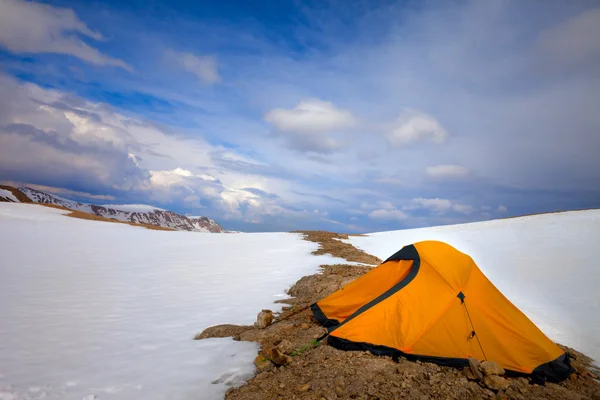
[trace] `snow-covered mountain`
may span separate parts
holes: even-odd
[[[187,217],[170,211],[147,205],[134,204],[130,205],[98,205],[78,202],[71,200],[52,194],[27,187],[19,187],[17,190],[22,193],[34,203],[52,204],[74,210],[80,211],[102,217],[116,220],[157,226],[179,230],[203,232],[221,233],[226,231],[213,220],[203,216],[193,217]],[[14,201],[13,197],[8,200]]]

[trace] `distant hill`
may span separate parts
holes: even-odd
[[[202,216],[187,217],[170,211],[147,205],[134,204],[128,205],[100,205],[78,202],[52,194],[27,187],[0,186],[0,201],[5,202],[37,203],[48,204],[86,213],[100,217],[119,221],[160,227],[177,230],[202,232],[221,233],[226,231],[213,220]]]

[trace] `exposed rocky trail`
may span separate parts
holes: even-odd
[[[287,291],[291,298],[279,301],[286,304],[281,313],[273,314],[266,310],[262,311],[255,326],[223,325],[209,328],[196,338],[231,337],[237,340],[258,342],[262,347],[256,359],[257,375],[244,386],[229,390],[226,399],[394,399],[398,398],[435,399],[480,399],[484,398],[517,399],[600,399],[600,386],[598,382],[598,371],[593,369],[591,359],[571,349],[566,349],[572,357],[572,363],[577,372],[560,384],[547,383],[542,386],[530,383],[529,378],[506,378],[487,366],[463,370],[401,359],[397,363],[388,357],[379,357],[366,352],[341,351],[327,345],[327,339],[317,342],[327,331],[314,320],[309,308],[310,304],[336,291],[372,268],[367,266],[345,265],[322,265],[321,273],[303,277]],[[339,240],[348,236],[325,232],[301,232],[307,240],[319,243],[320,247],[314,254],[328,253],[351,261],[377,265],[382,261]]]

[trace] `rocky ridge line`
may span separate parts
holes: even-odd
[[[11,191],[21,203],[35,203],[60,207],[78,212],[85,213],[98,217],[129,223],[138,224],[144,226],[152,226],[169,230],[179,230],[203,232],[220,233],[227,232],[213,220],[203,216],[197,217],[189,217],[178,214],[171,211],[163,210],[157,208],[145,211],[130,211],[118,209],[118,206],[112,207],[109,205],[99,205],[79,202],[27,187],[22,187],[16,188],[9,186],[0,186],[0,188]],[[12,201],[9,199],[0,198],[0,201]]]

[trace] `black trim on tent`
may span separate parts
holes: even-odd
[[[409,284],[418,274],[420,267],[420,258],[418,252],[414,246],[415,245],[410,245],[404,247],[385,261],[385,262],[397,260],[413,260],[413,264],[407,276],[391,288],[386,291],[373,300],[361,307],[340,324],[328,328],[329,332],[331,332],[341,326],[358,316],[372,307],[385,300]]]
[[[537,367],[533,370],[531,375],[534,380],[542,380],[557,383],[563,381],[575,371],[570,362],[570,356],[566,353],[564,353],[554,360],[543,364]]]
[[[397,252],[384,261],[385,262],[396,260],[416,260],[414,261],[421,260],[417,250],[413,244],[406,246],[401,249]]]
[[[330,335],[328,338],[328,344],[338,349],[346,351],[368,351],[377,356],[389,356],[397,361],[401,356],[411,361],[431,362],[438,365],[458,368],[462,368],[469,365],[468,359],[419,355],[405,353],[397,349],[385,346],[372,344],[361,342],[355,342]],[[513,377],[531,377],[532,383],[543,384],[547,381],[550,382],[558,383],[566,379],[575,371],[570,364],[570,359],[567,353],[564,353],[555,360],[543,364],[535,368],[530,375],[519,371],[505,370],[506,376]]]
[[[468,359],[456,358],[448,358],[442,357],[407,354],[397,349],[385,346],[372,344],[361,342],[355,342],[330,335],[328,338],[328,344],[338,349],[348,351],[368,351],[377,356],[390,356],[396,360],[401,356],[406,358],[411,361],[417,361],[428,362],[443,366],[462,368],[469,365]]]
[[[339,321],[332,319],[327,318],[320,308],[317,303],[313,303],[310,307],[313,314],[317,321],[322,325],[327,328],[333,327],[339,325]]]

